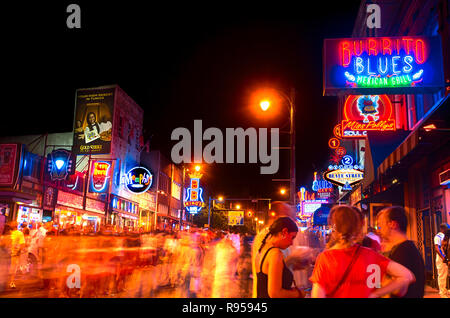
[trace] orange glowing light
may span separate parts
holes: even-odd
[[[260,106],[263,111],[266,111],[270,106],[270,102],[266,100],[260,102]]]

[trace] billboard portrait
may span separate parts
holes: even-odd
[[[116,88],[100,88],[96,89],[80,89],[76,91],[76,101],[74,121],[73,153],[77,155],[92,154],[109,154],[111,150],[111,142],[113,122],[114,94]]]

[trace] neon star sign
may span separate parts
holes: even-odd
[[[440,46],[440,39],[436,37],[407,36],[403,37],[383,37],[361,38],[327,39],[324,44],[324,95],[335,95],[340,92],[345,91],[350,94],[369,94],[434,92],[443,87],[444,83],[442,68],[442,50]]]

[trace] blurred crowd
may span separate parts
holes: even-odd
[[[118,233],[107,227],[97,233],[86,233],[75,228],[67,228],[62,231],[57,231],[50,222],[44,224],[38,223],[30,225],[11,222],[5,228],[0,240],[0,297],[79,297],[83,298],[104,297],[251,297],[251,283],[252,279],[251,250],[252,236],[220,231],[193,230],[189,232],[160,233],[138,233],[126,232]]]

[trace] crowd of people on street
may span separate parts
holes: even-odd
[[[298,243],[305,240],[305,234],[300,232],[292,217],[292,213],[287,206],[280,204],[277,208],[279,217],[255,237],[252,260],[255,279],[253,283],[253,297],[269,298],[301,298],[305,297],[324,298],[423,298],[425,291],[425,266],[424,261],[415,243],[407,238],[408,219],[404,208],[397,206],[385,208],[377,214],[376,229],[369,227],[364,231],[364,216],[358,208],[346,205],[337,205],[332,208],[328,217],[328,224],[332,233],[326,236],[324,247],[316,244],[314,248],[299,249]],[[440,297],[448,298],[447,282],[448,268],[448,252],[449,228],[447,224],[441,224],[441,232],[435,236],[435,245],[437,252],[436,261],[439,277]],[[294,274],[304,272],[298,278]]]
[[[391,297],[424,298],[425,278],[425,267],[423,259],[415,243],[407,238],[408,219],[402,207],[388,207],[377,213],[376,228],[369,227],[364,231],[364,217],[359,209],[346,205],[336,205],[331,209],[328,219],[329,231],[321,231],[318,227],[299,228],[286,204],[280,203],[273,206],[279,215],[254,236],[227,231],[198,229],[175,232],[116,232],[106,225],[97,233],[84,232],[72,226],[59,230],[50,222],[18,225],[15,221],[6,224],[0,237],[0,297],[77,297],[84,298],[107,297],[244,298],[317,298],[360,298]],[[448,271],[449,229],[448,224],[442,224],[440,232],[434,237],[440,296],[447,299],[450,293],[446,288]]]
[[[79,297],[83,298],[108,297],[251,297],[251,273],[250,252],[251,236],[219,231],[194,230],[187,232],[154,232],[150,233],[128,232],[116,233],[109,226],[96,233],[84,233],[74,228],[66,228],[60,232],[49,222],[44,224],[38,223],[29,226],[25,223],[18,226],[17,222],[10,222],[5,228],[0,240],[0,297]]]

